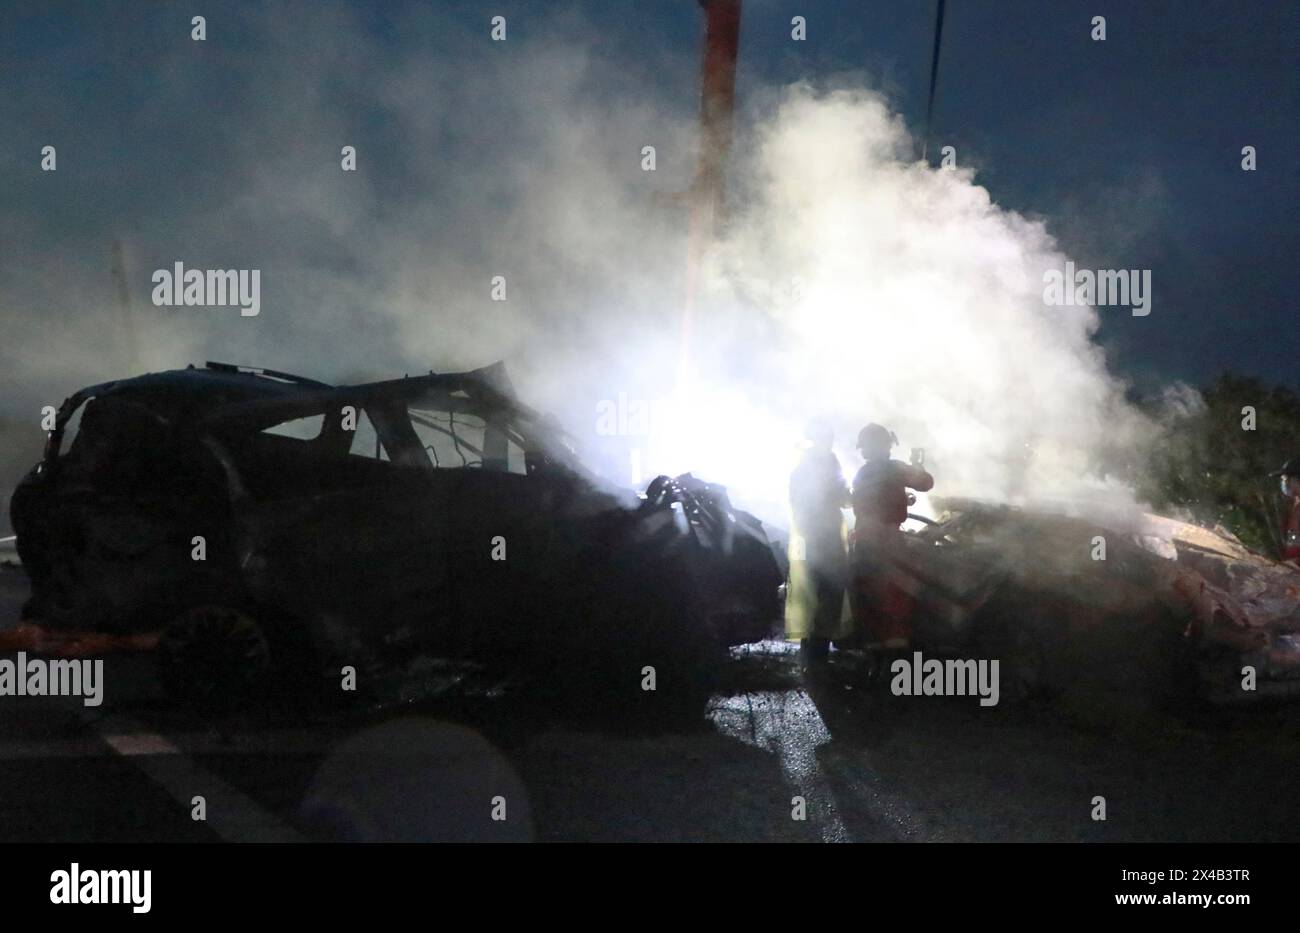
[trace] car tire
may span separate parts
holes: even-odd
[[[271,652],[265,633],[255,620],[242,610],[226,606],[202,605],[183,611],[164,630],[157,648],[158,671],[164,690],[175,700],[202,707],[236,707],[260,695],[269,683],[271,670]]]
[[[1058,629],[1059,611],[1050,605],[1039,605],[1034,601],[1005,596],[995,599],[985,608],[977,636],[977,647],[986,658],[999,660],[1000,703],[1014,705],[1058,699],[1066,690],[1073,675],[1063,657],[1062,633]]]
[[[1049,660],[1047,647],[1044,643],[1041,630],[1031,621],[1026,620],[1011,624],[1001,649],[1006,670],[1003,675],[1002,696],[1014,703],[1050,699],[1056,694],[1055,684],[1049,678]]]

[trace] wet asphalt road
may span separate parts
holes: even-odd
[[[76,700],[0,696],[0,835],[3,841],[234,841],[317,838],[343,808],[351,839],[399,831],[430,839],[455,816],[458,838],[620,841],[1298,841],[1300,832],[1300,707],[1275,704],[1202,717],[1159,712],[1115,696],[1072,697],[1047,707],[981,709],[974,698],[894,697],[865,685],[853,663],[838,663],[810,678],[786,646],[770,643],[736,654],[728,684],[698,723],[631,732],[557,724],[489,699],[451,702],[431,696],[284,713],[201,718],[172,709],[161,696],[148,657],[109,658],[104,706],[89,710]],[[15,623],[27,587],[19,570],[0,568],[0,628]],[[398,719],[406,733],[377,733],[382,752],[367,751],[363,765],[339,755],[340,743]],[[487,816],[498,793],[513,807],[504,822]],[[192,819],[196,794],[205,798],[206,820]],[[1106,820],[1091,819],[1097,795],[1106,800]],[[467,723],[478,734],[444,727],[447,722]]]

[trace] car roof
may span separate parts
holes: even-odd
[[[397,398],[433,392],[493,399],[534,417],[538,414],[519,402],[501,362],[466,372],[425,374],[341,387],[281,371],[208,361],[202,368],[191,365],[183,369],[163,371],[97,384],[80,390],[65,402],[65,410],[69,412],[85,399],[118,397],[143,404],[167,418],[179,415],[194,418],[232,415],[253,406],[278,403],[326,392],[342,392],[359,396],[373,395]]]
[[[86,398],[130,397],[163,407],[184,409],[191,414],[203,413],[229,404],[261,399],[285,398],[296,394],[330,388],[327,384],[281,372],[209,362],[202,369],[192,365],[183,369],[156,372],[89,386],[76,393],[67,401],[74,405]]]

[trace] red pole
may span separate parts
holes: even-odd
[[[713,239],[716,221],[723,215],[723,172],[732,137],[735,80],[742,0],[699,0],[705,12],[705,38],[701,74],[701,134],[699,159],[691,195],[686,284],[683,313],[681,354],[678,383],[684,387],[690,366],[691,331],[698,277],[704,254]]]
[[[732,138],[735,81],[741,12],[741,0],[700,0],[706,15],[705,43],[701,79],[701,152],[696,182],[698,203],[707,206],[714,218],[720,214],[723,194],[723,171]]]

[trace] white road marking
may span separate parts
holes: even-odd
[[[298,832],[264,809],[245,794],[196,765],[173,741],[149,731],[141,724],[119,713],[95,720],[83,713],[83,721],[113,751],[127,758],[143,773],[161,787],[189,813],[193,806],[193,797],[202,796],[206,802],[206,826],[227,842],[306,842]]]
[[[169,740],[149,733],[141,734],[125,731],[102,736],[65,737],[41,739],[0,740],[0,761],[51,758],[94,758],[116,753],[127,757],[142,754],[183,754],[211,756],[254,754],[324,754],[332,748],[331,740],[300,729],[283,729],[225,737],[209,732],[174,733]]]
[[[206,798],[206,826],[227,842],[304,842],[302,835],[240,791],[193,763],[191,755],[319,753],[331,747],[327,738],[302,730],[276,730],[251,735],[241,734],[226,738],[210,733],[178,733],[166,738],[123,714],[101,715],[79,707],[74,715],[93,735],[27,740],[0,740],[0,761],[57,758],[90,758],[113,754],[122,755],[183,807],[183,819],[189,819],[195,795]],[[15,610],[0,626],[6,628],[18,619]],[[0,544],[12,544],[16,536],[0,538]]]

